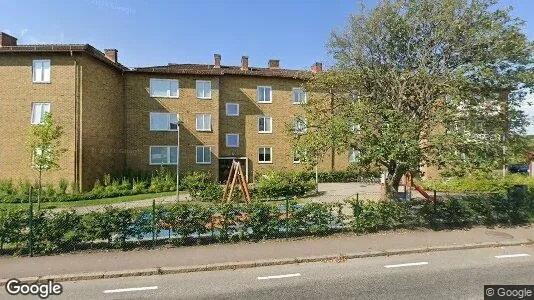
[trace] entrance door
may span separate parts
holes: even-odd
[[[228,178],[232,162],[234,159],[238,161],[241,165],[242,171],[243,169],[244,176],[248,183],[248,169],[247,158],[220,158],[219,161],[219,182],[223,184],[225,184]]]

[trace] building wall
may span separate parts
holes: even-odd
[[[177,146],[178,135],[176,131],[161,132],[157,131],[150,131],[150,112],[166,112],[179,114],[182,123],[180,127],[180,173],[185,173],[193,171],[207,171],[217,177],[219,149],[218,137],[219,133],[219,77],[213,77],[182,75],[181,76],[127,73],[126,78],[126,143],[127,147],[126,168],[135,171],[154,171],[163,166],[149,164],[149,146]],[[179,79],[179,98],[154,98],[150,96],[150,78],[165,79]],[[196,99],[196,80],[210,80],[212,89],[211,100]],[[199,112],[211,114],[212,120],[212,132],[196,132],[196,116]],[[211,146],[212,156],[212,164],[196,164],[196,147],[201,145]],[[177,165],[169,165],[164,167],[174,171]]]
[[[43,177],[43,182],[57,185],[60,179],[65,179],[71,182],[75,181],[74,167],[75,163],[75,110],[74,103],[75,79],[74,57],[47,53],[17,54],[2,55],[0,62],[0,123],[0,179],[13,179],[15,183],[27,180],[31,182],[37,182],[37,172],[31,166],[31,152],[26,143],[31,124],[32,102],[51,102],[51,111],[57,124],[61,125],[64,131],[61,141],[61,146],[67,150],[61,157],[59,164],[61,169],[46,172]],[[34,59],[51,59],[51,83],[32,83],[32,63]]]
[[[220,150],[221,157],[232,156],[247,157],[249,162],[249,180],[256,174],[269,170],[303,170],[306,166],[293,163],[292,138],[289,130],[293,119],[302,113],[302,106],[293,103],[293,88],[301,87],[302,83],[300,80],[288,78],[248,77],[240,76],[228,76],[221,79],[220,130]],[[348,154],[334,155],[334,169],[330,157],[328,154],[319,165],[319,171],[341,170],[348,166]],[[272,86],[272,103],[259,103],[257,99],[257,86]],[[260,115],[272,116],[272,133],[258,133],[258,119]],[[272,147],[272,163],[259,163],[258,158],[259,147]],[[240,133],[240,148],[226,148],[226,133]],[[236,117],[229,117],[225,115],[225,109],[226,103],[238,103],[240,107],[240,115]]]
[[[120,176],[124,172],[126,151],[124,125],[125,110],[124,105],[124,78],[121,72],[92,57],[86,55],[80,58],[81,90],[81,130],[82,134],[81,151],[82,155],[81,172],[82,189],[86,190],[92,188],[96,179],[101,179],[106,174]]]

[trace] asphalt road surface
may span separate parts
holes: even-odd
[[[61,296],[52,296],[48,299],[240,299],[432,299],[484,299],[484,284],[534,284],[534,246],[519,246],[514,247],[451,251],[349,260],[255,268],[230,271],[219,271],[157,276],[137,277],[96,280],[62,283],[64,291]],[[9,296],[4,289],[0,293],[0,299],[39,299],[34,296]]]

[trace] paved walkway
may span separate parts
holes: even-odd
[[[220,244],[175,248],[162,248],[151,250],[136,250],[123,252],[119,250],[37,257],[0,257],[0,279],[79,273],[104,272],[116,272],[160,267],[167,268],[254,261],[263,261],[277,259],[373,252],[435,247],[470,245],[489,243],[507,243],[534,241],[534,226],[513,228],[499,228],[491,229],[479,227],[470,230],[436,231],[425,230],[388,232],[368,235],[343,234],[320,238],[309,238],[289,240],[271,240],[254,243]]]
[[[370,184],[360,183],[319,183],[319,195],[311,196],[303,198],[303,202],[322,202],[326,203],[341,202],[345,200],[355,198],[357,194],[361,200],[380,200],[380,185],[371,183]],[[83,213],[102,210],[107,206],[122,208],[147,207],[152,205],[152,199],[146,199],[144,200],[134,201],[103,205],[96,205],[72,208],[78,212]],[[175,203],[176,201],[175,195],[157,198],[156,199],[156,204]],[[180,192],[180,201],[186,201],[190,200],[189,192]],[[60,210],[63,208],[58,208],[56,210]]]

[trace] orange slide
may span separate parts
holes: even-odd
[[[414,185],[413,178],[410,173],[405,175],[410,179],[406,182],[409,182],[410,186],[412,186],[425,198],[430,201],[435,201],[434,197],[429,195],[424,189],[421,185],[415,184]]]

